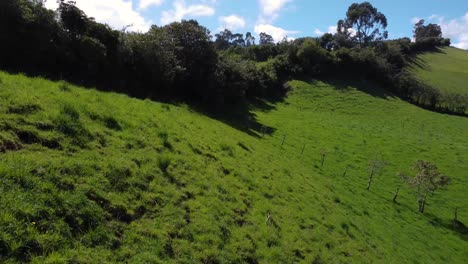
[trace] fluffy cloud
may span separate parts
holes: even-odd
[[[186,17],[192,17],[211,16],[215,14],[215,9],[207,5],[200,4],[196,5],[186,5],[185,0],[175,0],[173,4],[173,9],[164,11],[162,12],[161,23],[165,25],[175,21],[179,21]]]
[[[441,26],[442,32],[444,37],[451,38],[452,46],[463,49],[468,49],[468,13],[465,13],[465,15],[459,18],[448,20],[441,16],[433,15],[428,18],[430,22],[434,21]]]
[[[314,31],[314,34],[318,36],[323,36],[321,35],[326,34],[319,29],[317,27]]]
[[[329,26],[327,32],[328,33],[333,34],[337,33],[337,26]],[[354,29],[350,29],[350,31],[354,32]]]
[[[165,0],[140,0],[139,7],[141,9],[146,9],[150,7],[151,6],[157,6],[161,5],[164,1]]]
[[[279,15],[279,13],[283,7],[285,5],[290,2],[294,1],[292,0],[259,0],[260,10],[261,12],[259,20],[261,22],[266,22],[270,23],[276,19]]]
[[[245,22],[244,18],[241,17],[236,15],[232,15],[228,16],[223,16],[219,18],[219,21],[221,25],[220,30],[226,29],[233,30],[244,28],[246,23]]]
[[[314,30],[314,34],[318,36],[321,36],[326,33],[334,34],[337,33],[337,26],[330,26],[327,28],[327,32],[324,32],[317,28]],[[354,29],[350,29],[351,32],[352,30],[352,36],[354,33]]]
[[[333,26],[333,25],[327,28],[327,33],[333,34],[337,33],[337,26]],[[322,31],[320,29],[316,28],[314,31],[314,32],[317,36],[321,36],[326,33]],[[355,36],[356,34],[356,30],[352,28],[349,28],[348,31],[349,31],[351,36]]]
[[[259,24],[255,26],[254,31],[257,35],[263,32],[268,34],[272,36],[275,42],[280,42],[283,38],[287,37],[289,39],[293,39],[289,36],[292,35],[299,33],[299,31],[286,30],[282,28],[274,26],[270,24]]]
[[[85,0],[76,1],[76,6],[81,9],[90,17],[94,17],[99,22],[108,24],[117,30],[129,25],[133,25],[128,30],[141,31],[147,31],[151,25],[151,21],[148,21],[136,11],[135,11],[131,0],[108,0],[104,1]],[[45,6],[50,9],[56,9],[58,5],[54,0],[45,1]]]

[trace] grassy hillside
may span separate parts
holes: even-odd
[[[411,70],[420,78],[420,80],[440,90],[445,93],[460,94],[468,94],[468,51],[450,47],[447,47],[435,52],[424,53],[418,56]]]
[[[251,118],[231,117],[230,122],[222,122],[193,111],[186,107],[134,99],[119,94],[105,93],[41,79],[0,73],[0,185],[0,260],[9,263],[31,261],[35,263],[95,263],[118,262],[141,263],[335,263],[344,262],[371,263],[464,263],[468,257],[468,237],[451,229],[454,207],[460,207],[458,219],[468,224],[468,177],[468,119],[426,111],[380,92],[369,94],[355,88],[366,89],[363,85],[350,86],[338,83],[292,81],[292,93],[284,102],[274,103],[263,102],[251,107]],[[417,213],[417,203],[413,191],[400,182],[397,172],[411,172],[410,167],[419,159],[432,161],[453,180],[448,189],[429,196],[425,215]],[[383,160],[388,165],[376,175],[370,191],[366,191],[370,160]],[[398,203],[391,203],[396,187],[401,187]],[[326,157],[321,166],[321,153]]]

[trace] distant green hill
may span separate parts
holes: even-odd
[[[444,93],[461,94],[468,94],[468,51],[450,47],[442,48],[437,52],[432,52],[424,53],[418,56],[412,65],[411,70],[413,72],[424,82],[438,89]]]
[[[220,121],[198,113],[183,105],[165,104],[82,88],[67,84],[0,72],[0,262],[71,263],[465,263],[468,258],[468,236],[452,229],[454,209],[459,208],[458,219],[468,225],[468,119],[427,111],[385,94],[382,89],[339,83],[291,81],[292,91],[283,103],[258,102],[250,107],[250,117],[240,110]],[[431,161],[453,179],[447,189],[429,196],[425,215],[418,213],[414,191],[401,182],[397,172],[416,173],[409,168],[419,159]],[[371,190],[366,190],[372,160],[382,161],[387,165],[376,173]],[[396,203],[391,202],[398,187],[400,192]]]

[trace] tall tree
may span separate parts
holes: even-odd
[[[348,35],[362,47],[368,46],[373,42],[382,40],[388,38],[388,32],[385,30],[387,26],[387,21],[386,16],[368,2],[361,3],[354,3],[347,9],[346,18],[338,23],[338,33]]]
[[[245,41],[243,37],[243,34],[239,33],[235,33],[237,34],[233,34],[232,41],[232,45],[237,46],[243,46],[241,47],[245,46]]]
[[[246,35],[245,39],[246,45],[247,46],[255,45],[255,38],[256,37],[252,36],[251,32],[247,32]]]
[[[75,5],[77,3],[74,1],[68,1],[60,0],[58,10],[60,17],[65,29],[68,31],[71,36],[75,38],[84,34],[87,29],[88,21],[86,14]]]
[[[265,45],[274,44],[274,40],[272,36],[263,32],[262,31],[259,35],[260,38],[259,43],[261,45]]]
[[[218,49],[227,49],[231,44],[231,42],[233,38],[233,33],[228,29],[224,29],[224,30],[215,35],[216,39],[214,43],[215,47]]]
[[[330,33],[326,33],[319,38],[319,43],[321,47],[325,49],[330,51],[333,47],[333,35]]]
[[[218,58],[216,51],[212,43],[211,38],[210,31],[206,28],[202,26],[195,20],[182,20],[182,22],[174,22],[162,28],[171,38],[175,47],[175,56],[178,62],[176,79],[176,85],[181,95],[193,99],[200,99],[207,101],[210,99],[212,86]]]
[[[424,25],[425,21],[422,19],[415,24],[413,32],[413,36],[416,42],[419,42],[425,39],[430,38],[434,38],[438,39],[442,38],[442,31],[440,26],[436,24],[432,24]]]

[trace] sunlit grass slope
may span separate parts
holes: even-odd
[[[105,93],[41,79],[0,73],[0,185],[0,262],[69,263],[341,263],[464,263],[468,257],[468,237],[453,230],[451,223],[455,207],[459,207],[458,220],[468,224],[468,141],[468,119],[426,111],[395,98],[368,94],[342,84],[293,81],[291,94],[284,102],[264,105],[252,110],[255,118],[244,124],[249,129],[256,121],[266,128],[249,132],[195,112],[186,107],[135,99],[112,93]],[[453,179],[448,189],[429,196],[425,215],[418,213],[414,192],[402,183],[396,173],[403,171],[411,173],[410,166],[419,159],[431,161]],[[370,190],[366,191],[370,160],[384,160],[387,166],[376,175]],[[401,188],[396,205],[392,201],[397,186]],[[321,166],[321,153],[325,160]]]
[[[419,55],[412,67],[412,71],[418,76],[420,80],[440,90],[444,93],[455,94],[468,94],[468,51],[450,47],[442,48],[437,52],[430,52]]]

